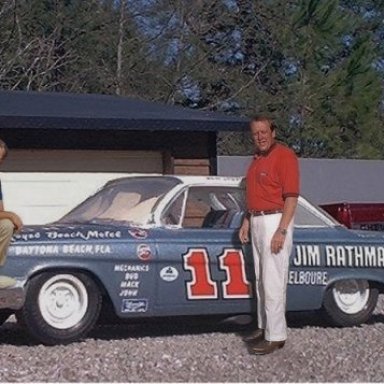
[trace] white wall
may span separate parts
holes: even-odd
[[[362,160],[340,159],[322,159],[300,158],[301,184],[301,193],[315,204],[344,201],[353,202],[384,202],[384,160]],[[218,175],[229,176],[244,176],[248,166],[253,157],[250,156],[218,156]]]
[[[4,205],[6,210],[14,211],[21,216],[25,224],[40,224],[55,221],[68,212],[87,197],[92,194],[108,180],[126,176],[134,172],[151,173],[163,171],[163,162],[162,153],[157,151],[73,150],[46,150],[42,149],[24,150],[13,149],[1,164],[0,179],[2,183]]]
[[[36,172],[0,172],[4,199],[5,209],[17,212],[22,218],[25,224],[43,224],[57,220],[73,208],[87,197],[94,193],[109,180],[132,175],[132,173],[92,173],[52,172],[48,173]],[[384,202],[384,161],[362,160],[300,159],[301,177],[301,193],[315,204],[340,201]],[[246,156],[218,156],[218,174],[224,176],[244,176],[252,157]]]
[[[40,173],[22,172],[12,173],[0,172],[0,178],[2,185],[3,199],[5,210],[16,212],[22,219],[25,224],[40,224],[52,222],[60,218],[81,202],[87,197],[94,193],[109,180],[123,177],[129,175],[128,173],[48,173]]]

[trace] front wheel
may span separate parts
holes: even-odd
[[[326,314],[329,320],[336,326],[353,326],[358,325],[367,321],[371,315],[376,306],[378,298],[378,290],[372,286],[367,280],[351,279],[337,281],[326,290],[323,305]]]
[[[99,315],[102,300],[99,288],[90,277],[82,273],[57,273],[49,272],[36,276],[29,282],[25,304],[20,312],[23,322],[31,335],[41,342],[48,345],[69,343],[82,337],[93,327]]]

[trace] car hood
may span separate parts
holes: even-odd
[[[12,242],[13,244],[17,243],[49,241],[57,242],[68,241],[76,241],[103,240],[124,239],[128,240],[133,239],[141,240],[149,237],[149,231],[145,229],[134,227],[99,224],[57,224],[52,224],[46,225],[24,226],[21,232],[14,234]]]

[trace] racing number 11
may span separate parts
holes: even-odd
[[[190,271],[192,275],[192,280],[187,283],[187,295],[188,299],[218,299],[218,293],[217,282],[213,281],[210,268],[209,257],[205,249],[191,249],[189,252],[183,255],[185,269]],[[223,297],[227,299],[246,298],[251,297],[251,286],[246,277],[245,268],[244,256],[241,250],[233,249],[225,249],[223,253],[218,257],[220,270],[224,271],[226,275],[226,279],[221,282]]]

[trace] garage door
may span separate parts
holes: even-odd
[[[40,224],[52,222],[58,219],[98,190],[102,186],[110,180],[123,177],[129,177],[133,173],[117,173],[105,172],[101,173],[93,172],[91,173],[79,172],[0,172],[0,177],[3,192],[5,209],[11,211],[18,213],[22,218],[25,224]]]
[[[72,150],[11,150],[9,155],[1,165],[0,179],[2,183],[4,197],[5,209],[17,212],[22,218],[25,224],[40,224],[55,221],[61,217],[108,181],[115,178],[128,176],[132,173],[162,173],[162,167],[163,163],[161,153],[153,151],[114,151]]]
[[[103,150],[10,150],[9,155],[1,165],[1,171],[10,172],[108,172],[163,173],[163,161],[161,152],[153,151],[125,151]]]

